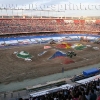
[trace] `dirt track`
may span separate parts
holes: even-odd
[[[48,59],[49,57],[53,55],[55,51],[56,51],[54,46],[52,46],[52,49],[48,49],[48,50],[42,57],[36,56],[40,53],[46,50],[43,49],[43,46],[45,45],[28,45],[30,46],[16,47],[10,49],[0,50],[0,83],[9,83],[13,81],[20,81],[31,78],[36,78],[41,76],[45,76],[50,74],[57,73],[62,71],[62,66],[65,70],[69,70],[74,68],[83,67],[88,65],[97,64],[95,63],[100,63],[100,50],[94,50],[91,48],[87,48],[83,50],[74,50],[77,55],[78,56],[74,56],[76,57],[70,58],[76,63],[67,64],[67,65],[62,63],[64,59],[60,58],[49,60]],[[13,54],[15,50],[16,51],[19,51],[17,52],[23,51],[23,50],[28,52],[35,57],[32,58],[32,62],[27,62],[22,59],[15,57],[17,56]],[[100,45],[99,44],[87,43],[82,43],[85,44],[89,44],[93,46],[98,46],[100,49]],[[74,49],[59,49],[62,51],[66,52]]]

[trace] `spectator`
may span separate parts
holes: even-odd
[[[95,94],[93,89],[91,89],[90,92],[90,100],[96,100],[97,99],[97,95]]]

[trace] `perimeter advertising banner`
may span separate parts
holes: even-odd
[[[11,46],[18,45],[18,41],[16,40],[8,40],[10,41],[5,41],[5,45],[7,46]]]
[[[100,79],[100,74],[89,78],[87,78],[79,81],[75,81],[78,83],[83,84],[96,80],[95,81],[99,79]]]

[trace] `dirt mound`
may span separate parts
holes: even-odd
[[[49,50],[42,55],[38,57],[41,59],[47,59],[53,55],[57,50],[55,49],[51,49]]]
[[[71,44],[67,43],[62,43],[64,44],[60,44],[56,45],[56,48],[71,48]]]
[[[67,58],[65,58],[63,62],[63,64],[68,64],[73,63],[75,62],[71,59]]]
[[[64,61],[62,60],[66,58],[61,56],[55,58],[53,59],[49,59],[55,62],[56,63],[62,63]]]
[[[67,64],[74,63],[74,61],[72,59],[64,57],[57,57],[54,59],[52,59],[56,61],[54,62],[58,62],[63,64]]]

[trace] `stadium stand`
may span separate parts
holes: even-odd
[[[67,31],[80,31],[78,32],[84,31],[99,32],[100,32],[100,20],[89,20],[77,19],[73,20],[75,19],[70,19],[69,21],[69,19],[53,18],[26,18],[28,17],[22,18],[7,18],[3,17],[5,18],[0,18],[0,34],[6,34],[21,33],[25,33],[40,32],[52,32]]]
[[[99,79],[96,81],[92,81],[88,83],[85,83],[85,84],[72,87],[68,88],[70,89],[66,88],[62,88],[61,90],[61,87],[57,88],[54,90],[46,91],[38,92],[34,94],[30,94],[30,98],[26,100],[100,100],[97,98],[100,98],[100,81]],[[22,100],[24,100],[23,98]]]

